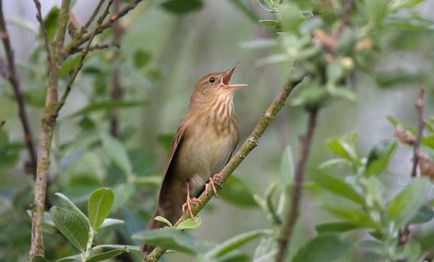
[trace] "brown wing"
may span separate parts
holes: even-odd
[[[165,192],[168,188],[171,183],[171,181],[175,178],[173,174],[171,174],[170,170],[172,166],[175,163],[176,159],[177,152],[181,145],[183,141],[183,137],[185,129],[185,126],[181,123],[175,134],[174,138],[172,142],[171,148],[168,155],[168,159],[166,160],[165,167],[163,170],[164,175],[160,191],[160,197],[159,197],[161,200],[161,195],[165,193]]]

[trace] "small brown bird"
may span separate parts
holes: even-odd
[[[189,107],[174,137],[166,166],[164,172],[164,176],[159,195],[158,203],[153,216],[163,216],[174,224],[180,217],[186,206],[193,217],[190,205],[203,190],[208,190],[208,181],[215,192],[212,176],[220,171],[231,157],[239,138],[239,129],[233,106],[233,95],[235,90],[247,84],[230,84],[230,80],[238,64],[226,71],[207,74],[198,81],[191,97]],[[164,225],[153,219],[149,223],[148,228],[158,228]]]

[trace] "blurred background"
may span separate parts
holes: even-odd
[[[60,115],[53,142],[48,198],[52,201],[54,192],[62,192],[80,206],[84,205],[89,193],[98,187],[107,186],[113,189],[116,197],[112,217],[123,219],[125,223],[114,230],[103,232],[98,241],[127,244],[139,244],[130,235],[144,229],[155,203],[163,164],[171,138],[187,108],[192,89],[199,78],[208,72],[225,70],[240,61],[233,82],[247,83],[250,87],[237,91],[234,101],[241,128],[241,142],[247,137],[284,82],[292,73],[292,62],[268,63],[266,59],[283,48],[279,45],[253,49],[260,39],[276,39],[276,32],[257,22],[257,19],[273,19],[274,14],[266,10],[256,1],[191,1],[198,4],[185,12],[170,10],[157,1],[140,5],[121,21],[120,47],[94,51],[88,58]],[[430,23],[431,28],[421,30],[383,27],[367,66],[370,70],[356,69],[351,75],[352,89],[357,99],[338,99],[326,104],[320,112],[307,169],[307,181],[320,163],[331,158],[332,154],[326,147],[327,138],[357,133],[356,149],[364,156],[372,146],[382,140],[393,137],[393,128],[386,116],[392,116],[412,126],[416,124],[415,103],[419,87],[427,88],[425,115],[428,119],[433,115],[434,57],[433,41],[434,1],[429,0],[399,14],[416,13]],[[191,234],[206,241],[218,243],[232,236],[249,230],[267,228],[270,224],[267,214],[254,201],[252,194],[263,196],[271,183],[278,181],[283,172],[288,172],[288,152],[292,152],[294,159],[298,159],[299,137],[305,130],[307,116],[304,109],[287,103],[261,139],[259,145],[237,169],[236,176],[219,198],[213,200],[200,215],[203,224]],[[2,79],[0,83],[0,119],[6,121],[1,139],[3,150],[0,157],[0,261],[25,261],[30,241],[30,217],[24,213],[32,201],[33,178],[25,172],[24,166],[27,159],[20,122],[17,116],[17,107],[9,83]],[[34,4],[30,1],[4,0],[3,4],[33,133],[37,137],[47,84],[45,58],[38,32]],[[315,224],[322,220],[330,220],[330,215],[319,208],[324,202],[335,200],[312,187],[305,191],[300,218],[290,251],[294,252],[315,235]],[[112,108],[116,108],[118,125],[116,133],[132,162],[134,177],[127,177],[115,163],[100,142],[101,133],[110,132]],[[399,147],[382,179],[388,185],[387,190],[392,194],[407,184],[411,165],[412,152],[410,148]],[[75,254],[59,234],[49,230],[45,235],[47,257],[52,259]],[[77,0],[73,8],[77,20],[83,23],[97,4],[96,0]],[[114,73],[118,75],[124,103],[110,104]],[[50,25],[50,10],[61,1],[42,0],[42,12]],[[167,261],[190,261],[185,255],[170,254]],[[111,31],[101,35],[96,41],[110,42],[114,35]],[[252,255],[258,243],[254,241],[241,249]],[[339,6],[341,1],[310,1],[335,6]],[[352,261],[369,261],[365,258]],[[363,1],[355,1],[359,7]]]

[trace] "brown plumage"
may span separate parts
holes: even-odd
[[[222,169],[229,159],[236,146],[239,136],[239,129],[233,106],[233,94],[235,89],[247,85],[241,84],[230,84],[229,82],[237,65],[226,71],[207,74],[198,81],[191,97],[188,110],[176,132],[171,148],[164,172],[164,176],[159,195],[158,203],[153,216],[162,216],[168,219],[171,223],[175,223],[181,215],[183,205],[189,197],[187,193],[188,188],[191,196],[196,197],[202,192],[208,180]],[[157,228],[165,226],[152,218],[147,228]]]

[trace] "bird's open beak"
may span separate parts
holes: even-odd
[[[226,71],[221,80],[224,85],[229,88],[238,88],[248,86],[247,84],[231,84],[230,81],[233,74],[235,70],[238,65],[238,63],[236,63],[233,67]]]

